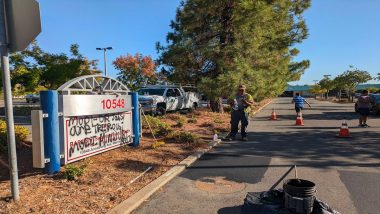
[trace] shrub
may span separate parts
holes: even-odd
[[[63,177],[67,179],[68,180],[76,180],[76,179],[84,174],[84,172],[86,165],[83,165],[79,167],[74,165],[68,165],[66,166],[65,167],[65,171],[63,173]]]
[[[16,125],[15,128],[15,137],[17,142],[24,142],[27,138],[30,133],[29,129],[25,128],[27,127]]]
[[[180,128],[183,127],[186,122],[186,119],[184,117],[180,117],[177,119],[177,123],[173,126],[176,127]]]
[[[6,150],[7,144],[7,128],[6,123],[4,120],[0,120],[0,152],[2,152]],[[30,132],[26,127],[17,125],[15,127],[15,138],[17,142],[24,142],[27,138],[30,133]]]
[[[180,132],[175,132],[169,137],[173,140],[178,143],[184,144],[182,143],[189,144],[199,144],[203,143],[203,142],[198,135],[189,132],[185,132],[179,131]]]
[[[151,116],[147,115],[143,121],[142,126],[145,129],[149,129],[148,123],[148,121],[152,129],[153,133],[156,137],[166,136],[172,132],[172,130],[167,123],[166,123],[162,121],[158,118]]]

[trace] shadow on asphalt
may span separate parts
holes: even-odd
[[[249,133],[248,142],[230,142],[224,143],[213,149],[207,157],[211,157],[218,158],[218,154],[225,156],[231,155],[234,156],[242,156],[247,155],[257,157],[276,157],[285,158],[293,162],[298,165],[320,168],[328,168],[338,166],[380,167],[380,162],[373,163],[373,159],[380,159],[380,154],[379,133],[371,131],[356,132],[352,134],[353,138],[336,138],[337,131],[317,130],[297,130],[299,131],[279,132],[260,132]],[[252,161],[251,164],[244,164],[244,166],[251,165],[263,165]],[[224,166],[223,164],[218,166]]]
[[[260,182],[265,173],[268,168],[271,158],[266,157],[241,156],[218,154],[219,155],[211,154],[205,154],[197,161],[191,166],[186,169],[180,176],[188,179],[195,180],[206,177],[224,177],[228,180],[241,183],[247,183],[254,184]],[[260,166],[262,167],[255,167]]]

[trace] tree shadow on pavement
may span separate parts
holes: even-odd
[[[370,166],[375,160],[380,158],[380,153],[379,134],[375,132],[365,131],[352,133],[353,138],[336,138],[337,132],[324,130],[296,130],[298,131],[280,132],[270,132],[250,133],[248,139],[251,140],[247,142],[225,143],[215,148],[212,152],[226,155],[227,154],[249,155],[267,157],[278,157],[287,159],[301,165],[310,165],[311,167],[326,168],[337,166],[342,166],[366,164]]]

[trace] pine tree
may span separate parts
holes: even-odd
[[[275,96],[281,94],[287,86],[287,82],[299,79],[301,75],[309,65],[309,61],[294,62],[293,58],[300,52],[292,46],[307,38],[307,29],[302,14],[310,5],[310,0],[225,0],[221,1],[211,0],[188,0],[181,3],[177,11],[176,19],[171,23],[172,31],[167,34],[168,46],[156,45],[161,54],[159,61],[163,66],[163,71],[169,74],[169,79],[183,83],[192,83],[198,85],[212,102],[211,108],[215,111],[222,111],[220,97],[232,97],[235,90],[239,84],[247,84],[248,92],[253,94],[256,99],[262,99],[269,96]]]

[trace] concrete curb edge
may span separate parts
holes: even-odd
[[[219,139],[215,142],[211,142],[207,148],[197,152],[189,156],[176,165],[156,179],[128,198],[107,212],[109,214],[127,214],[138,208],[141,204],[151,196],[158,190],[167,183],[175,177],[182,172],[204,154],[217,145],[222,141]]]
[[[255,115],[267,106],[272,103],[274,99],[271,100],[267,103],[261,107],[257,110],[252,113],[252,117],[253,116]]]

